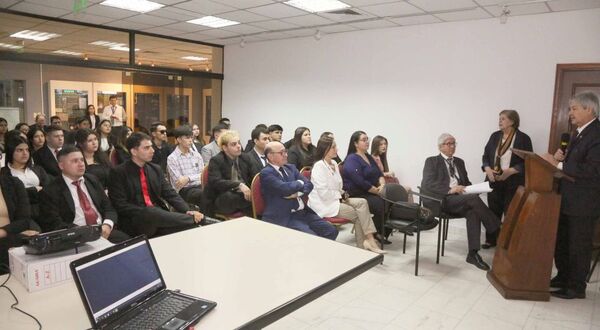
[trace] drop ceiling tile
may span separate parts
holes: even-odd
[[[26,0],[27,3],[31,3],[44,6],[72,11],[74,6],[74,2],[70,0]]]
[[[166,5],[171,5],[182,2],[182,0],[150,0],[152,1],[160,3]],[[105,0],[97,0],[100,1],[100,2]]]
[[[215,2],[240,9],[244,9],[261,6],[271,4],[274,2],[270,0],[214,0],[214,2]]]
[[[87,7],[84,13],[92,15],[100,15],[100,16],[113,18],[114,20],[121,19],[139,14],[138,12],[120,9],[108,6],[97,4]]]
[[[398,2],[398,0],[341,0],[341,1],[354,7],[358,7],[374,5],[378,4],[394,2]]]
[[[332,21],[319,16],[314,14],[310,14],[308,15],[293,17],[283,19],[281,20],[288,23],[295,24],[301,26],[309,26],[329,24],[333,22]]]
[[[175,20],[171,19],[148,15],[149,14],[138,14],[140,15],[133,16],[126,19],[128,21],[144,24],[152,26],[160,26],[175,23],[179,21],[180,20]]]
[[[59,17],[69,13],[69,11],[65,9],[55,8],[32,3],[25,2],[21,2],[9,8],[12,10],[18,11],[26,13],[35,14],[53,17]]]
[[[268,20],[270,21],[256,22],[251,23],[251,25],[259,27],[268,30],[280,30],[299,27],[296,25],[292,24],[280,21],[281,20]]]
[[[375,29],[393,27],[398,26],[395,23],[382,19],[378,20],[374,20],[362,22],[354,23],[349,23],[349,25],[355,27],[359,29]]]
[[[181,33],[181,31],[170,29],[162,27],[151,27],[153,28],[144,29],[141,31],[145,32],[163,35],[170,36],[176,35]]]
[[[240,25],[235,25],[221,28],[224,30],[236,33],[237,34],[251,34],[263,32],[266,30],[264,29],[245,24],[238,24]]]
[[[243,10],[234,11],[220,14],[219,17],[230,20],[236,21],[242,23],[248,23],[252,22],[269,20],[270,18],[250,12]]]
[[[434,15],[444,21],[458,21],[471,20],[488,18],[492,17],[486,12],[482,8],[477,8],[473,10],[469,10],[452,12],[436,14]]]
[[[319,30],[327,34],[328,33],[336,33],[352,31],[358,30],[357,29],[349,25],[343,24],[338,24],[336,25],[335,25],[319,27]]]
[[[558,0],[556,1],[549,1],[548,4],[553,11],[557,11],[576,10],[596,8],[600,7],[600,0]]]
[[[254,35],[256,36],[252,36],[244,37],[244,39],[247,43],[251,43],[257,41],[262,41],[266,40],[265,38],[260,35]],[[236,40],[234,39],[228,39],[231,40]],[[238,40],[241,41],[241,40],[242,39]]]
[[[267,40],[275,40],[291,38],[292,37],[288,34],[281,32],[271,32],[269,33],[264,33],[259,36]]]
[[[21,0],[0,0],[0,8],[7,8],[15,4]]]
[[[431,12],[436,12],[463,9],[473,8],[477,5],[471,0],[454,0],[450,1],[446,0],[408,0],[408,2],[426,11]]]
[[[184,22],[179,22],[181,23],[177,23],[163,26],[162,27],[169,29],[176,30],[184,32],[195,32],[197,31],[210,29],[211,28],[205,26]]]
[[[441,20],[434,16],[430,15],[421,15],[419,16],[412,16],[406,17],[392,18],[388,19],[388,20],[403,26],[411,25],[428,24],[443,22]]]
[[[191,1],[184,2],[174,5],[176,7],[182,9],[188,10],[206,15],[214,15],[222,13],[236,10],[236,8],[229,6],[206,0],[189,0]]]
[[[110,18],[98,15],[95,15],[89,14],[85,12],[81,12],[77,14],[72,13],[62,16],[61,18],[75,21],[96,24],[104,24],[114,20],[114,18]]]
[[[147,13],[147,15],[155,16],[172,19],[179,21],[185,21],[194,19],[198,18],[198,14],[191,12],[187,10],[181,9],[174,7],[166,7],[168,8],[163,8]]]
[[[308,12],[280,3],[269,5],[248,9],[248,11],[261,15],[272,18],[283,18],[304,15]]]
[[[318,29],[297,29],[299,30],[286,31],[286,34],[292,37],[302,37],[313,36],[316,34],[317,30]]]
[[[214,37],[200,33],[201,32],[196,32],[192,33],[189,33],[176,35],[176,37],[186,39],[197,41],[205,41],[211,38],[215,38]]]
[[[228,45],[230,46],[239,45],[240,41],[241,40],[229,39],[209,39],[211,40],[207,40],[207,42],[222,45]]]
[[[398,16],[404,16],[424,13],[424,11],[408,3],[404,2],[395,2],[393,3],[389,3],[370,6],[361,7],[361,9],[367,12],[379,17]]]
[[[502,5],[508,3],[512,4],[516,4],[522,2],[531,2],[531,0],[509,0],[511,1],[505,0],[475,0],[473,1],[482,6],[497,5]]]
[[[211,29],[209,30],[202,31],[202,35],[203,34],[210,36],[214,38],[226,38],[236,36],[240,34],[236,33],[220,29]]]
[[[533,4],[512,5],[507,8],[511,11],[509,16],[511,16],[534,14],[546,13],[550,12],[547,6],[543,3],[531,3]],[[501,15],[503,10],[502,6],[486,6],[485,9],[492,14],[497,17]]]

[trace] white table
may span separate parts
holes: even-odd
[[[150,241],[168,288],[179,289],[183,292],[217,302],[217,307],[200,320],[196,328],[205,329],[263,328],[383,261],[383,256],[368,251],[249,218],[243,218],[156,238]],[[19,307],[32,314],[40,320],[44,329],[88,329],[90,324],[74,283],[70,283],[29,294],[20,283],[11,278],[7,285],[14,291],[20,301]],[[5,289],[0,289],[0,329],[37,329],[35,322],[18,312],[10,309],[12,298]],[[1,276],[0,282],[7,277]]]

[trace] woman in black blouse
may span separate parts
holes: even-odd
[[[305,127],[299,127],[295,130],[293,142],[291,146],[288,151],[288,163],[293,164],[300,170],[304,167],[313,165],[316,148],[312,143],[311,138],[311,133],[309,129]]]
[[[93,174],[106,190],[108,180],[110,169],[109,161],[104,152],[99,149],[99,141],[97,133],[90,129],[81,129],[76,132],[75,138],[76,144],[83,153],[86,166],[86,173]]]

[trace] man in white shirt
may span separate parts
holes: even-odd
[[[191,149],[192,143],[192,132],[189,126],[181,126],[176,129],[173,132],[178,144],[174,151],[167,157],[167,167],[171,184],[186,202],[201,206],[202,196],[201,178],[204,167],[203,161],[199,153]]]
[[[109,106],[104,107],[102,115],[101,120],[107,119],[110,120],[113,128],[123,126],[123,123],[127,121],[127,114],[124,109],[121,105],[117,104],[117,96],[112,94],[109,98]]]
[[[130,237],[126,234],[115,229],[118,218],[117,214],[106,195],[102,186],[93,175],[85,174],[85,163],[83,155],[79,149],[73,146],[66,146],[58,153],[59,165],[62,175],[41,190],[40,225],[44,231],[49,231],[76,226],[95,225],[101,225],[103,237],[114,243],[124,241]]]

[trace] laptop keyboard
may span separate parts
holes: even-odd
[[[122,325],[119,329],[139,329],[141,330],[156,329],[171,319],[195,301],[183,297],[170,295],[155,304],[144,310],[134,318]]]

